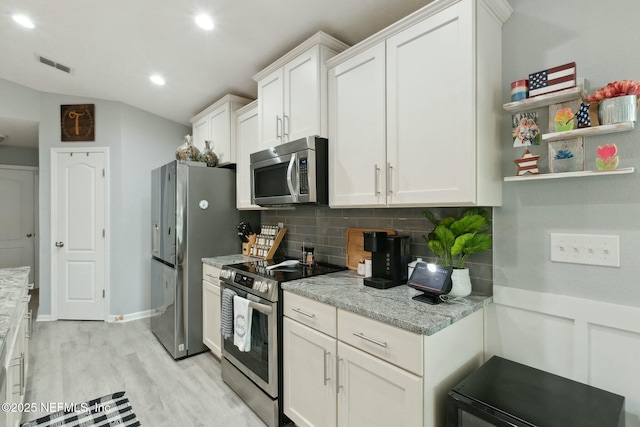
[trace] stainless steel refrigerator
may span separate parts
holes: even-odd
[[[152,171],[151,225],[152,229],[151,256],[151,330],[175,360],[208,350],[203,343],[202,322],[202,258],[241,253],[241,242],[237,234],[237,224],[243,221],[259,226],[259,213],[236,210],[235,181],[235,171],[231,169],[205,167],[205,164],[174,161]]]

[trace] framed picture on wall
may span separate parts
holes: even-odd
[[[78,104],[74,105],[61,105],[61,141],[66,142],[91,141],[95,141],[95,121],[94,104]]]

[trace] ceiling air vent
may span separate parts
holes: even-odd
[[[40,63],[44,64],[62,71],[68,74],[71,74],[72,69],[69,67],[60,63],[54,61],[48,58],[38,55],[37,57]]]

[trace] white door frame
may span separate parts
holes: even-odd
[[[57,192],[57,174],[58,170],[56,161],[58,153],[104,153],[105,157],[105,173],[106,177],[105,184],[105,243],[105,292],[106,294],[104,306],[103,320],[108,321],[110,309],[110,203],[110,176],[109,147],[65,147],[63,148],[51,148],[51,211],[50,215],[51,231],[50,239],[51,267],[51,320],[58,320],[58,282],[57,284],[58,272],[56,260],[54,255],[53,244],[57,237],[57,222],[53,217],[57,210],[58,197]]]
[[[39,227],[39,220],[40,216],[39,205],[39,167],[0,164],[0,169],[26,170],[34,172],[34,232],[35,236],[34,243],[34,282],[35,288],[39,288],[39,274],[40,270],[39,259],[39,238],[40,234]]]

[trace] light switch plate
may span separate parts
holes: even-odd
[[[598,235],[566,234],[550,233],[550,247],[551,261],[558,262],[572,263],[602,266],[620,267],[619,240],[619,236],[611,235]]]

